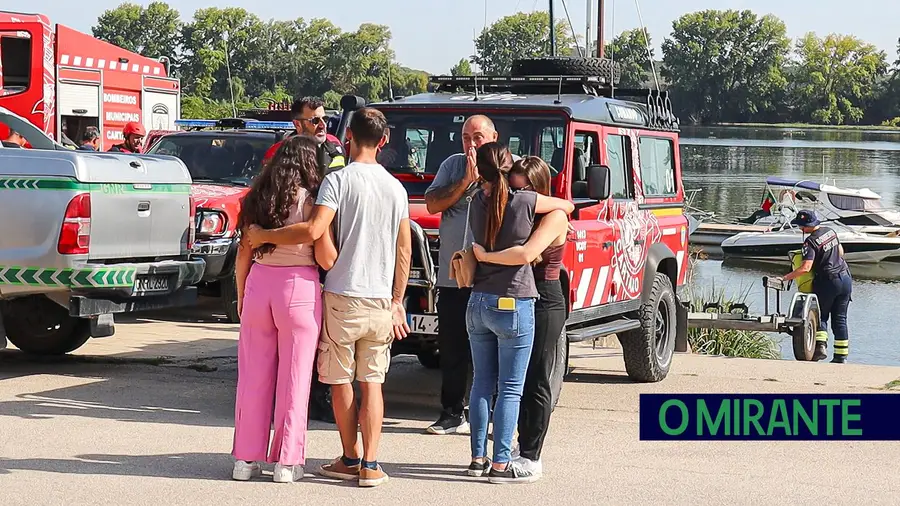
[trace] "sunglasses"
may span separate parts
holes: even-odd
[[[297,120],[311,123],[314,126],[318,126],[321,124],[326,123],[326,120],[327,121],[325,117],[315,116],[317,117],[307,118],[300,118]]]

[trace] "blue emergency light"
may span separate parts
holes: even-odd
[[[236,128],[258,130],[295,130],[293,122],[265,121],[261,121],[252,119],[236,118],[230,118],[221,120],[203,119],[184,119],[175,121],[176,127],[189,128]]]

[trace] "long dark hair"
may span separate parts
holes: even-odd
[[[270,162],[265,165],[260,173],[255,179],[249,191],[243,199],[237,225],[238,230],[244,230],[253,224],[266,229],[272,229],[284,226],[295,206],[303,204],[297,202],[299,189],[305,189],[312,195],[316,195],[320,184],[320,178],[317,167],[317,145],[314,139],[307,136],[300,135],[287,138],[279,147]],[[275,250],[275,245],[266,244],[254,251],[254,258]]]
[[[550,169],[546,162],[541,158],[537,156],[527,156],[515,162],[509,172],[510,175],[517,174],[524,176],[532,190],[543,195],[550,196],[551,190],[551,176]]]
[[[541,158],[537,156],[527,156],[515,162],[509,172],[510,175],[517,174],[524,176],[531,190],[546,196],[550,196],[551,192],[551,174],[550,169],[546,162]],[[537,215],[535,220],[532,233],[539,227],[543,215]],[[544,260],[541,253],[530,264],[534,266],[539,264]]]
[[[509,196],[509,189],[508,174],[513,164],[511,152],[504,144],[497,142],[491,142],[483,145],[477,150],[476,161],[480,177],[492,185],[488,205],[485,230],[485,245],[488,250],[492,250],[495,245],[496,238],[502,225]]]

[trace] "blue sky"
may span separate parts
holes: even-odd
[[[213,5],[242,7],[265,19],[284,19],[325,17],[346,30],[354,30],[360,23],[373,22],[390,26],[393,34],[393,47],[401,64],[435,73],[445,73],[456,61],[473,53],[473,33],[485,25],[485,4],[487,4],[487,23],[514,12],[548,8],[548,0],[357,0],[321,1],[299,0],[223,0],[213,3],[208,0],[171,0],[167,2],[180,11],[183,19],[190,19],[196,9]],[[658,52],[660,42],[671,32],[672,21],[684,13],[705,9],[750,9],[760,14],[770,13],[778,16],[787,23],[789,37],[797,37],[811,30],[821,35],[833,32],[854,34],[886,51],[890,62],[895,61],[897,40],[900,35],[900,1],[895,0],[662,0],[641,0],[639,4],[644,23],[649,29]],[[87,2],[52,0],[28,0],[29,11],[47,14],[53,21],[87,32],[102,12],[119,4],[121,0],[95,0]],[[640,26],[635,2],[631,0],[606,0],[606,34]],[[577,33],[583,36],[585,31],[586,0],[565,0]],[[557,18],[565,23],[563,0],[556,0]],[[150,0],[136,0],[145,6]]]

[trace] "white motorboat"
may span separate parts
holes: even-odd
[[[814,210],[824,223],[833,222],[838,223],[858,232],[881,235],[900,235],[900,211],[889,209],[883,206],[881,196],[867,188],[857,189],[846,188],[805,180],[795,180],[769,176],[766,180],[766,193],[774,202],[770,210],[771,214],[754,220],[751,224],[759,226],[779,227],[787,223],[801,210]]]
[[[801,249],[805,236],[799,228],[787,227],[781,229],[762,232],[742,232],[722,240],[721,248],[725,257],[764,260],[787,261],[792,251]],[[844,258],[849,263],[876,263],[890,259],[900,259],[900,237],[862,233],[845,226],[834,223],[823,225],[835,230],[844,249]]]

